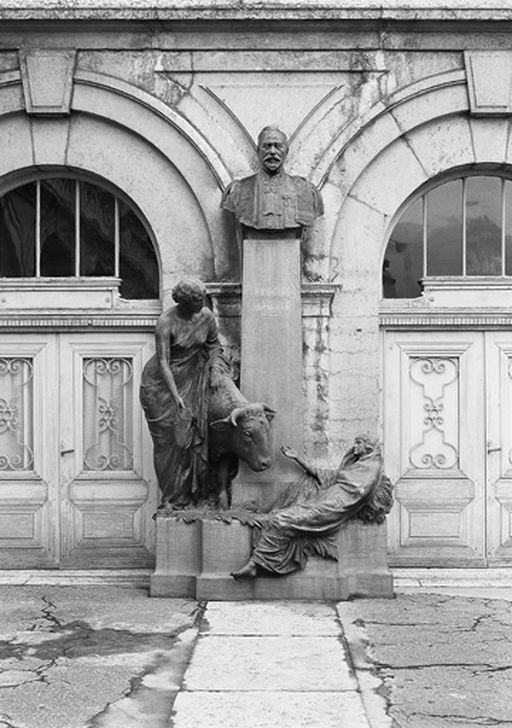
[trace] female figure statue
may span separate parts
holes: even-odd
[[[169,504],[179,507],[195,504],[208,497],[208,459],[207,422],[208,388],[217,386],[221,372],[226,372],[228,368],[222,354],[215,317],[205,305],[205,287],[196,278],[184,278],[173,289],[172,296],[176,304],[162,313],[155,327],[156,352],[145,365],[141,379],[140,398],[154,444],[154,464],[162,497],[162,505]]]
[[[382,471],[382,460],[379,446],[364,434],[356,437],[353,446],[343,458],[337,470],[319,470],[306,462],[290,447],[281,447],[283,454],[298,463],[306,473],[282,506],[271,512],[268,522],[262,528],[260,537],[248,563],[232,574],[235,579],[256,577],[258,567],[268,572],[281,575],[288,574],[304,566],[309,554],[318,553],[336,558],[335,546],[332,540],[343,523],[352,518],[357,517],[366,522],[381,522],[392,506],[391,484]]]

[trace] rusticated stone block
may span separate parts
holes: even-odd
[[[188,524],[171,517],[158,516],[157,521],[157,541],[156,570],[151,579],[151,596],[193,597],[202,600],[236,601],[244,600],[343,600],[354,596],[383,598],[393,596],[393,579],[386,562],[386,525],[366,525],[354,520],[340,530],[337,539],[339,557],[337,561],[311,556],[303,570],[284,576],[265,575],[262,571],[255,579],[235,580],[229,575],[246,563],[251,552],[251,528],[235,520],[230,523],[204,518]]]

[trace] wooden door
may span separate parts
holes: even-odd
[[[483,566],[486,562],[486,496],[485,365],[483,332],[386,332],[384,338],[384,458],[386,470],[396,486],[396,503],[389,520],[390,563],[403,566]]]
[[[109,334],[3,334],[0,340],[0,568],[134,568],[153,565],[153,514],[156,508],[157,490],[151,462],[152,446],[138,399],[138,388],[143,364],[151,354],[152,336],[148,334]]]
[[[55,395],[58,387],[57,344],[55,335],[35,334],[3,334],[0,338],[0,568],[26,569],[31,567],[52,568],[58,564],[60,536],[58,493],[58,401]]]
[[[487,332],[486,337],[487,422],[488,429],[486,446],[488,468],[487,485],[487,547],[488,563],[493,566],[508,565],[512,564],[512,334],[505,332]]]
[[[113,337],[99,333],[86,336],[78,334],[60,336],[61,467],[60,486],[61,520],[61,565],[69,567],[92,568],[131,568],[149,566],[153,563],[153,525],[152,516],[156,509],[156,489],[151,462],[152,447],[139,402],[138,391],[143,365],[151,354],[152,337],[145,334],[118,334]]]

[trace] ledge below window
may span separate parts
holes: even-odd
[[[44,310],[97,309],[101,310],[114,308],[118,304],[120,279],[113,277],[88,277],[58,278],[33,277],[25,278],[0,278],[0,310]]]
[[[414,299],[382,299],[379,305],[380,326],[387,329],[428,327],[433,328],[482,329],[497,329],[510,328],[512,324],[512,277],[483,276],[471,277],[429,277],[423,281],[423,295]]]
[[[49,278],[0,278],[0,328],[62,328],[119,327],[152,328],[161,310],[160,300],[124,300],[119,294],[120,279],[113,277]]]
[[[119,294],[120,279],[115,277],[37,278],[0,278],[0,315],[3,310],[26,310],[31,311],[58,310],[101,310],[141,308],[145,310],[161,311],[159,299],[123,299]]]

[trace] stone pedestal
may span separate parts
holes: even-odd
[[[204,519],[187,524],[170,517],[157,516],[157,568],[151,579],[151,596],[186,597],[202,600],[344,600],[355,596],[384,598],[393,596],[393,579],[386,562],[386,525],[365,525],[357,521],[349,522],[340,531],[337,538],[339,561],[315,557],[309,558],[305,569],[286,576],[259,576],[254,579],[234,581],[229,572],[239,569],[249,558],[251,551],[251,528],[236,521],[228,522]]]
[[[300,473],[296,465],[281,454],[280,445],[287,444],[303,452],[303,385],[302,338],[300,230],[274,232],[253,231],[243,240],[243,272],[241,324],[241,390],[249,400],[265,402],[278,412],[272,424],[272,448],[274,461],[271,470],[260,474],[251,471],[241,462],[238,477],[233,485],[233,504],[253,501],[264,508],[271,505],[283,488],[296,480]]]
[[[187,523],[169,518],[156,517],[156,569],[151,578],[151,595],[158,596],[178,596],[195,595],[197,578],[202,571],[202,531],[200,522]]]

